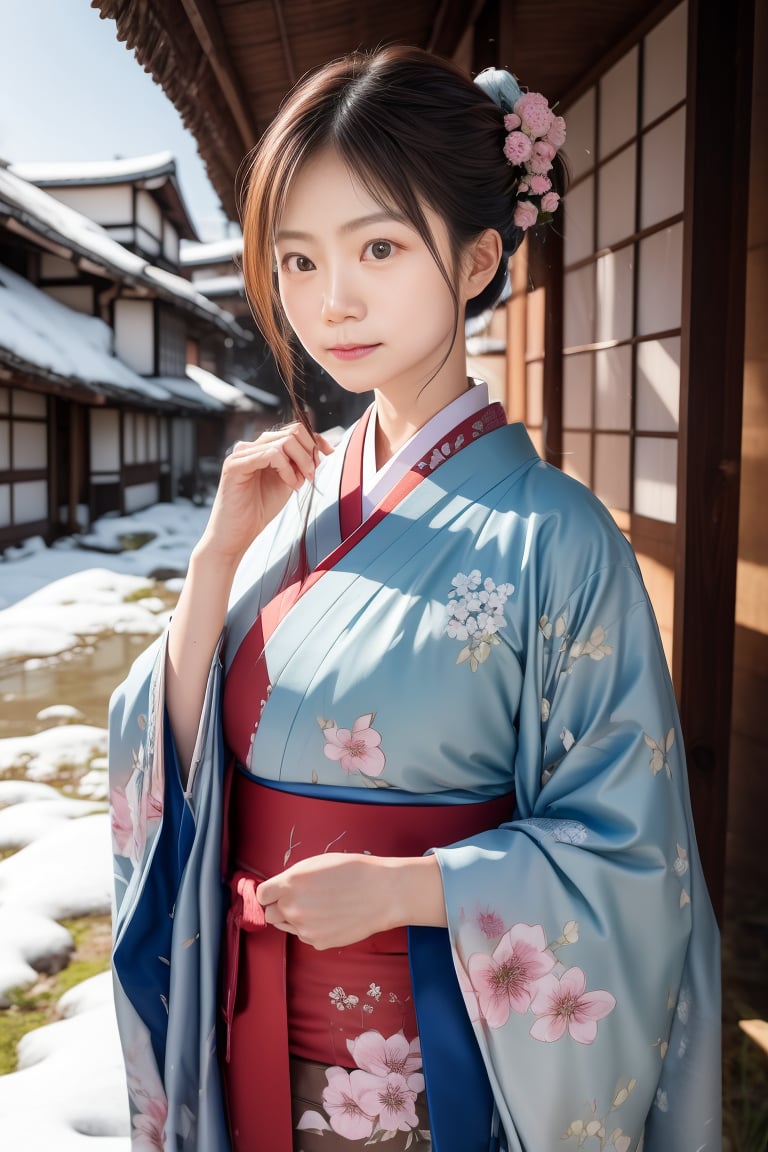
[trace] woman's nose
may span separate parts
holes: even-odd
[[[340,323],[347,319],[359,319],[364,310],[364,305],[356,288],[350,277],[335,273],[329,277],[324,288],[322,296],[321,314],[324,321],[331,324]]]

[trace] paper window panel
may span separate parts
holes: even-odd
[[[685,131],[686,127],[685,108],[681,108],[643,136],[642,151],[641,195],[641,228],[649,227],[683,211],[684,203],[685,157]]]
[[[637,103],[638,49],[635,47],[605,73],[600,82],[599,127],[599,154],[602,158],[619,148],[637,134]]]
[[[681,323],[682,271],[682,249],[683,231],[682,222],[651,235],[639,243],[639,288],[637,334],[642,335],[679,328]]]
[[[587,432],[568,431],[563,433],[562,441],[563,447],[563,454],[561,466],[562,471],[586,485],[589,486],[591,481],[591,435]]]
[[[14,503],[14,524],[30,523],[46,519],[48,512],[47,508],[48,490],[46,480],[15,483],[13,495]]]
[[[534,361],[526,364],[526,422],[540,427],[543,422],[543,361]]]
[[[567,128],[567,154],[571,177],[574,181],[591,170],[595,164],[595,89],[593,86],[564,112]]]
[[[147,449],[147,418],[145,414],[141,413],[136,415],[135,435],[136,445],[136,463],[146,463],[148,458]]]
[[[137,462],[136,447],[136,413],[125,413],[123,417],[122,440],[122,445],[123,461],[128,466]]]
[[[635,443],[634,468],[634,510],[637,514],[674,524],[676,518],[677,486],[677,440],[638,436]]]
[[[595,184],[593,176],[589,176],[569,191],[561,203],[564,220],[564,262],[566,267],[591,255],[594,250],[594,194]]]
[[[538,426],[533,428],[528,428],[527,430],[533,445],[540,457],[544,459],[546,455],[543,439],[542,429]]]
[[[595,404],[595,424],[597,428],[612,430],[630,430],[632,414],[632,353],[630,345],[621,345],[614,348],[598,350],[595,355],[595,377],[596,381]]]
[[[594,339],[595,307],[595,268],[591,264],[577,270],[565,273],[564,278],[564,347],[568,348],[592,343]]]
[[[0,471],[2,471],[10,469],[10,426],[8,421],[2,420],[0,423]]]
[[[15,421],[13,431],[12,468],[17,470],[47,468],[47,425],[42,423],[31,423]]]
[[[600,168],[598,179],[598,249],[614,245],[635,233],[636,171],[636,147],[634,143]]]
[[[526,355],[531,358],[543,358],[545,351],[546,305],[546,290],[542,287],[528,293],[526,300]]]
[[[596,342],[628,340],[632,335],[634,286],[633,281],[633,244],[598,259],[596,269],[597,291],[597,307]]]
[[[640,431],[677,432],[679,425],[680,337],[671,337],[661,340],[642,341],[637,345],[636,360],[637,383],[636,426]]]
[[[608,507],[623,510],[629,510],[630,490],[630,440],[628,435],[604,433],[599,433],[595,436],[594,489],[595,493]]]
[[[10,484],[0,485],[0,528],[11,526],[11,520]]]
[[[592,424],[592,381],[594,356],[591,352],[563,357],[563,426],[570,429],[590,428]]]
[[[152,462],[160,460],[159,447],[159,420],[157,416],[151,415],[147,417],[148,421],[148,444],[149,458]]]
[[[687,3],[682,3],[645,36],[643,74],[643,125],[648,124],[686,97],[687,43]]]
[[[120,465],[119,438],[119,416],[116,410],[105,410],[91,409],[90,418],[91,470],[98,472],[109,472],[118,469]]]
[[[38,418],[45,418],[47,414],[46,396],[40,393],[24,391],[13,389],[12,394],[12,411],[15,416],[24,416]]]

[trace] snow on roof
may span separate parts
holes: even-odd
[[[184,406],[194,409],[220,412],[225,411],[227,406],[212,396],[205,393],[195,381],[188,377],[155,377],[156,383],[168,391]]]
[[[208,371],[196,365],[187,364],[187,374],[202,390],[207,396],[215,398],[227,407],[242,410],[253,411],[255,406],[254,400],[247,397],[239,387],[225,381]]]
[[[106,230],[80,213],[58,201],[44,190],[25,180],[9,169],[0,166],[0,217],[11,215],[36,234],[47,237],[75,253],[102,265],[109,275],[121,281],[148,286],[160,295],[193,310],[229,333],[234,333],[242,339],[251,339],[250,334],[240,327],[232,316],[194,289],[185,278],[155,268],[110,237]]]
[[[179,377],[154,377],[155,382],[182,401],[188,402],[193,407],[219,412],[227,409],[248,412],[256,411],[264,405],[264,401],[240,384],[231,384],[196,364],[187,364],[187,376]]]
[[[242,254],[243,246],[243,240],[242,235],[217,241],[202,243],[192,243],[186,242],[181,245],[180,256],[180,263],[184,266],[190,266],[194,267],[223,262],[229,259],[234,259]]]
[[[128,392],[146,399],[167,401],[171,399],[168,391],[136,374],[121,361],[111,354],[112,332],[108,325],[99,319],[76,312],[40,290],[22,277],[0,265],[0,359],[4,351],[34,367],[65,380],[106,387],[107,391]]]
[[[41,186],[47,185],[110,183],[147,179],[163,175],[175,175],[176,167],[174,155],[169,150],[148,155],[99,161],[37,162],[11,164],[11,171],[23,179]]]
[[[244,295],[244,283],[241,275],[236,273],[231,275],[201,278],[193,280],[195,289],[210,299],[223,296]]]

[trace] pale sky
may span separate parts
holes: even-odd
[[[226,235],[223,210],[209,182],[192,137],[164,93],[116,37],[116,26],[112,20],[103,20],[87,0],[0,0],[2,15],[0,39],[0,158],[10,162],[95,160],[144,155],[169,150],[175,154],[182,193],[202,239],[217,239]]]

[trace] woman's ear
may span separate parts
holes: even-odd
[[[486,229],[468,245],[464,260],[466,299],[470,299],[479,295],[495,276],[503,255],[502,242],[499,233],[493,229]]]

